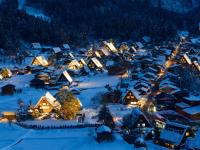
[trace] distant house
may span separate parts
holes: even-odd
[[[90,59],[88,63],[88,67],[91,69],[98,70],[102,70],[103,68],[103,66],[99,60],[95,57],[94,57]]]
[[[110,55],[110,53],[107,49],[103,48],[102,47],[99,51],[98,49],[98,53],[99,53],[101,57],[105,57]]]
[[[182,101],[190,105],[191,106],[195,106],[200,105],[200,95],[195,95],[197,96],[193,95],[190,95],[186,97],[183,97]]]
[[[16,115],[15,112],[2,112],[1,114],[3,119],[11,120],[15,120],[16,119]]]
[[[16,85],[8,84],[2,87],[1,88],[1,94],[4,95],[13,95],[16,91],[15,86]]]
[[[63,49],[68,50],[70,50],[70,48],[69,44],[63,44],[62,47],[63,45]]]
[[[88,65],[87,64],[83,58],[79,60],[79,63],[81,67]]]
[[[48,66],[49,63],[48,62],[44,56],[38,56],[33,59],[31,64],[34,65],[43,66],[44,67]]]
[[[150,89],[150,85],[148,83],[144,82],[140,82],[138,83],[133,87],[137,90],[143,87],[146,88]]]
[[[101,56],[98,51],[95,51],[94,53],[94,57],[102,58],[101,57]]]
[[[69,75],[69,74],[66,70],[64,71],[63,71],[57,81],[58,82],[67,82],[67,84],[71,84],[73,81],[72,77]]]
[[[192,133],[190,127],[185,125],[173,122],[167,122],[164,129],[161,131],[159,139],[155,142],[158,143],[162,145],[173,149],[177,149],[177,148],[179,149],[182,144],[184,144],[185,141],[187,137],[191,136]]]
[[[2,74],[0,74],[0,80],[4,80],[2,79],[4,78]]]
[[[136,50],[144,48],[144,45],[140,42],[136,42],[135,44],[134,42],[134,47]]]
[[[196,105],[198,106],[193,106],[186,108],[184,108],[180,111],[178,112],[180,113],[186,117],[193,120],[200,120],[200,105]]]
[[[166,105],[173,106],[173,104],[175,104],[177,102],[176,97],[171,94],[163,93],[164,92],[161,93],[156,96],[155,97],[156,103],[159,105]]]
[[[128,90],[124,97],[123,98],[123,103],[127,105],[129,104],[133,104],[136,105],[139,100],[138,97],[139,97],[137,93],[133,90]]]
[[[133,128],[151,128],[152,126],[148,119],[142,111],[138,108],[134,108],[131,113],[132,120],[130,121],[134,121],[131,123],[133,124]]]
[[[193,61],[192,64],[192,66],[194,70],[197,74],[199,77],[200,75],[200,65],[197,61]]]
[[[54,54],[58,54],[63,52],[62,51],[60,47],[55,47],[53,48],[52,49]]]
[[[6,68],[3,68],[0,72],[1,76],[4,78],[8,78],[12,77],[12,73],[10,69]]]
[[[118,51],[112,42],[103,41],[103,43],[106,49],[108,49],[110,52],[117,53]]]
[[[100,126],[97,128],[96,129],[97,140],[98,142],[107,141],[111,141],[113,137],[112,136],[112,131],[108,126],[104,125],[103,125],[101,126]]]
[[[180,88],[172,84],[161,84],[163,85],[159,85],[161,86],[159,87],[161,92],[172,94],[175,92],[180,91]]]
[[[30,82],[30,86],[36,88],[42,88],[42,90],[45,86],[45,81],[40,79],[34,78],[36,79],[31,80]]]
[[[185,143],[185,145],[186,149],[193,150],[200,150],[200,141],[199,143],[200,139],[200,128],[199,128],[196,133],[195,137],[193,138],[189,137],[189,139],[188,137]]]
[[[57,98],[52,97],[54,96],[50,94],[52,93],[46,92],[46,94],[40,98],[36,105],[35,106],[36,109],[39,110],[40,113],[49,113],[54,109],[60,110],[59,109],[61,108],[61,104],[55,99]]]
[[[148,43],[151,42],[151,37],[147,36],[145,36],[142,38],[144,42]]]
[[[67,66],[67,68],[73,70],[77,70],[81,68],[81,66],[79,62],[75,59],[71,61]]]
[[[182,64],[192,65],[192,61],[191,60],[188,56],[187,54],[183,54],[185,55],[181,55],[183,56],[181,57],[179,62]]]
[[[42,49],[41,45],[39,44],[41,43],[32,43],[31,48],[35,50]]]

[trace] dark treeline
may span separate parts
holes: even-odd
[[[51,23],[46,22],[27,15],[23,12],[17,10],[17,0],[10,0],[1,5],[0,14],[0,47],[11,50],[16,49],[20,44],[20,39],[31,42],[37,42],[59,44],[66,42],[72,43],[77,45],[86,44],[89,37],[99,39],[104,38],[125,39],[136,39],[146,35],[153,37],[156,40],[164,40],[174,36],[177,30],[186,29],[192,32],[197,32],[198,24],[200,20],[200,10],[197,9],[190,13],[183,15],[178,14],[151,7],[146,0],[81,0],[28,0],[27,5],[40,8],[52,19]]]

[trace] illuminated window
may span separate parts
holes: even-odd
[[[186,132],[186,136],[189,136],[191,134],[188,132]]]
[[[44,106],[48,105],[48,103],[42,103],[43,107]]]

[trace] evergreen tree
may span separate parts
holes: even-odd
[[[113,118],[108,108],[104,105],[103,105],[100,110],[98,116],[99,120],[97,121],[103,122],[103,123],[111,128],[114,128],[115,126],[115,122],[114,124]]]

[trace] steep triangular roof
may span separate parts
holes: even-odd
[[[160,139],[165,141],[171,144],[173,144],[177,146],[179,146],[181,143],[184,137],[187,130],[188,129],[190,128],[188,126],[173,122],[167,122],[164,129],[161,131],[160,135]]]
[[[190,66],[192,64],[191,60],[186,53],[185,55],[184,53],[183,57]]]
[[[63,48],[67,49],[71,49],[70,48],[69,44],[63,44]]]
[[[34,58],[32,62],[32,65],[34,65],[34,61],[37,60],[40,64],[40,65],[44,66],[48,66],[48,62],[44,56],[38,56]]]
[[[94,58],[91,58],[91,61],[99,68],[103,68],[103,66],[100,62],[96,57],[92,57]]]
[[[67,71],[66,70],[61,73],[65,76],[64,77],[69,81],[67,82],[71,82],[69,83],[73,82],[73,80]]]
[[[54,47],[53,49],[54,53],[58,53],[62,51],[61,50],[60,47]]]
[[[119,52],[118,51],[112,42],[103,41],[105,42],[103,42],[107,47],[108,45],[109,50],[115,53]]]
[[[101,49],[102,53],[106,56],[109,56],[110,54],[108,50],[104,48]]]
[[[80,61],[83,65],[87,65],[84,59],[80,59]]]
[[[40,43],[32,43],[32,47],[35,49],[41,49],[41,47]]]
[[[35,107],[39,107],[38,106],[41,100],[45,99],[44,98],[54,107],[55,107],[59,108],[61,105],[56,99],[50,92],[46,92],[46,94],[40,98],[36,105],[35,106]]]

